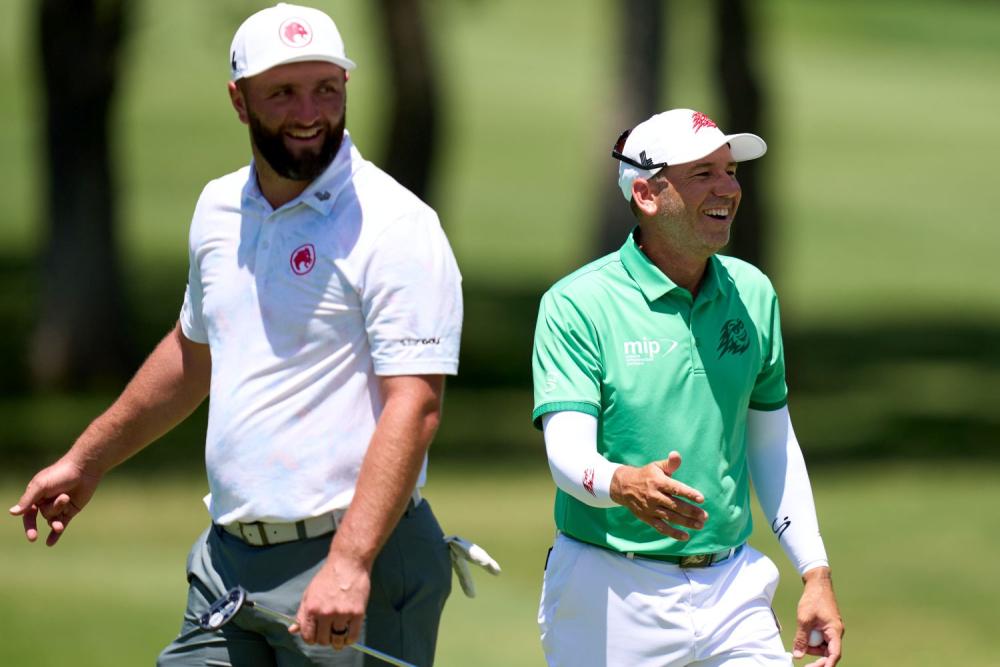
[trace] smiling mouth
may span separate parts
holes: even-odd
[[[713,208],[710,208],[703,211],[704,214],[714,219],[721,221],[728,219],[729,215],[729,209],[725,207],[717,207]]]
[[[322,127],[309,130],[295,130],[287,131],[285,135],[297,141],[311,141],[319,137],[322,132]]]

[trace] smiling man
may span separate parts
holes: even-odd
[[[753,134],[724,135],[706,115],[686,108],[658,114],[621,135],[611,153],[619,162],[619,185],[639,222],[621,249],[559,280],[542,298],[534,345],[535,425],[542,429],[556,490],[555,517],[558,534],[546,565],[539,615],[543,647],[550,667],[578,665],[636,667],[787,667],[807,653],[818,657],[813,667],[833,667],[840,658],[843,631],[803,458],[788,415],[782,342],[776,295],[767,277],[746,262],[716,254],[727,242],[742,195],[736,176],[737,163],[762,157],[767,147]],[[745,543],[751,532],[750,478],[769,523],[804,582],[792,655],[784,651],[771,605],[779,572],[768,558]]]
[[[425,481],[426,453],[439,421],[445,375],[457,373],[462,316],[461,277],[435,212],[361,155],[346,130],[346,88],[353,62],[346,57],[342,39],[330,16],[311,8],[282,4],[250,16],[236,33],[230,53],[229,96],[238,117],[249,129],[252,164],[208,184],[197,203],[190,231],[188,284],[178,324],[161,342],[113,406],[93,422],[61,460],[36,475],[11,513],[22,515],[28,540],[37,540],[39,513],[52,527],[47,542],[53,546],[90,499],[105,474],[188,416],[209,395],[210,403],[206,451],[211,524],[194,545],[188,560],[189,597],[180,633],[158,658],[160,667],[217,665],[262,666],[362,665],[362,653],[338,650],[358,641],[416,665],[432,665],[440,616],[451,585],[450,556],[439,525],[419,491]],[[272,618],[246,612],[215,632],[201,632],[195,620],[230,588],[240,584],[257,603],[298,618],[291,631]]]

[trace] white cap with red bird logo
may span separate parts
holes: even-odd
[[[633,181],[639,178],[647,180],[665,166],[688,163],[709,155],[722,146],[728,144],[734,160],[738,162],[756,159],[766,152],[766,144],[759,136],[747,133],[725,135],[708,116],[691,109],[674,109],[653,116],[632,129],[622,133],[612,150],[612,156],[619,160],[619,185],[626,199],[631,201],[631,188]]]
[[[330,62],[348,70],[355,68],[355,63],[346,57],[344,43],[334,22],[326,13],[313,8],[283,3],[267,8],[252,15],[240,26],[234,38],[230,52],[231,71],[233,80],[254,76],[276,66],[295,62],[316,61]]]

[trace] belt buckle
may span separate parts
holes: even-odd
[[[245,523],[241,522],[239,523],[240,533],[245,542],[253,546],[264,546],[268,545],[268,540],[262,522],[258,521],[256,522]],[[246,535],[245,528],[249,526],[256,528],[259,544],[257,544]]]
[[[703,568],[711,566],[715,561],[716,554],[696,554],[698,555],[682,556],[678,564],[680,568]]]

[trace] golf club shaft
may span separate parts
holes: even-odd
[[[415,665],[393,657],[359,643],[355,643],[348,646],[361,652],[382,660],[397,667],[416,667]],[[297,623],[297,619],[265,607],[257,603],[248,601],[250,605],[262,612],[276,618],[292,623]]]

